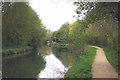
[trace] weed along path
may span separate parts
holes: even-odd
[[[92,65],[92,78],[118,78],[118,74],[117,73],[112,66],[108,61],[102,48],[98,47],[96,47],[97,49],[96,55]],[[94,45],[93,47],[95,47]]]

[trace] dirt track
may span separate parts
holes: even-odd
[[[118,74],[117,73],[112,66],[108,61],[106,57],[102,48],[96,47],[97,48],[97,52],[94,60],[92,66],[92,74],[93,76],[91,77],[96,78],[118,78]],[[95,47],[94,45],[93,47]]]

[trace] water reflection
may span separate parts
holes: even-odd
[[[68,67],[72,65],[74,63],[75,59],[74,55],[70,54],[71,53],[57,51],[51,48],[52,47],[46,47],[44,46],[39,49],[37,54],[35,54],[35,52],[28,55],[25,55],[20,57],[9,59],[4,59],[2,63],[2,74],[3,78],[63,78],[65,73],[68,69]]]
[[[44,56],[44,58],[46,62],[46,68],[45,66],[44,70],[41,71],[38,77],[39,78],[63,78],[65,73],[65,72],[69,69],[65,67],[58,58],[56,58],[54,54],[50,54],[46,56]]]
[[[39,73],[39,71],[41,71],[45,63],[44,62],[44,61],[41,56],[36,55],[32,54],[31,54],[29,55],[28,55],[20,57],[10,59],[4,60],[3,59],[3,63],[2,67],[3,65],[2,69],[3,75],[2,73],[3,78],[36,78]]]
[[[72,53],[69,51],[61,51],[55,49],[55,48],[51,49],[53,50],[53,52],[58,59],[67,67],[69,67],[73,65],[79,56],[77,56],[73,53]]]

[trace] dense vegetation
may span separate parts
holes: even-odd
[[[57,46],[60,50],[62,49],[66,49],[71,52],[71,53],[76,55],[79,56],[85,52],[86,50],[86,45],[95,45],[110,48],[108,49],[114,50],[117,52],[112,54],[114,56],[114,55],[117,56],[118,50],[118,45],[119,47],[118,40],[118,26],[119,20],[118,7],[118,3],[116,2],[110,2],[112,3],[104,2],[100,2],[102,3],[96,2],[80,2],[79,0],[73,3],[77,6],[76,13],[78,14],[75,16],[79,18],[74,22],[72,24],[66,23],[63,25],[61,27],[58,31],[54,32],[52,38],[54,42],[55,42]],[[84,17],[84,19],[80,20],[79,19],[83,14],[87,16]],[[84,11],[82,14],[81,12],[84,10]],[[116,58],[111,58],[114,59],[119,57],[115,57]],[[71,74],[72,73],[68,73],[66,74]],[[114,66],[114,63],[110,63],[113,64]],[[107,58],[109,56],[108,54]],[[119,66],[119,65],[120,64],[116,65]],[[72,75],[68,76],[70,77]],[[117,60],[112,60],[115,61]]]
[[[10,48],[21,47],[25,47],[23,48],[30,46],[28,47],[33,47],[35,49],[42,44],[44,39],[46,35],[46,31],[44,26],[36,13],[29,5],[28,3],[24,2],[4,2],[2,8],[2,36],[3,34],[2,39],[2,43],[3,49],[8,48],[8,49]]]
[[[82,52],[84,51],[85,44],[86,46],[85,39],[86,41],[85,37],[86,39],[85,35],[87,34],[84,34],[83,28],[84,24],[82,24],[84,23],[80,24],[79,20],[77,20],[71,24],[67,23],[63,24],[62,26],[58,31],[54,32],[52,38],[55,43],[56,41],[56,45],[60,50],[64,50],[64,49],[68,50],[68,51],[73,53],[73,51],[75,55],[79,55],[78,51],[79,52],[83,53]]]

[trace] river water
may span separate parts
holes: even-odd
[[[61,61],[57,58],[56,58],[54,54],[49,54],[51,55],[46,55],[44,58],[46,62],[45,67],[40,73],[38,76],[38,78],[63,78],[64,77],[64,73],[69,69],[63,65]]]
[[[35,54],[35,52],[28,55],[25,55],[23,56],[10,59],[3,59],[2,68],[2,72],[3,78],[64,78],[64,76],[66,72],[69,68],[74,62],[75,60],[74,56],[69,54],[70,53],[64,52],[62,52],[56,51],[50,47],[43,47],[39,49],[38,53]]]

